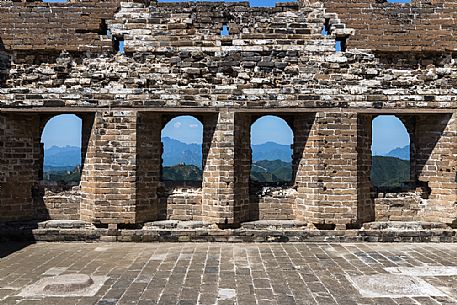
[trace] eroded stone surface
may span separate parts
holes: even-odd
[[[414,297],[428,297],[445,296],[445,293],[439,290],[421,279],[412,276],[388,274],[371,274],[373,275],[355,276],[350,278],[350,280],[358,290],[363,297],[372,298],[391,298]]]
[[[391,267],[385,268],[386,271],[393,274],[400,274],[419,277],[447,276],[457,276],[457,267],[453,266],[437,266],[431,265],[429,266],[403,267]]]
[[[96,294],[97,292],[108,278],[105,276],[91,276],[84,274],[66,274],[50,277],[46,277],[41,279],[35,283],[22,289],[19,295],[24,298],[43,297],[61,297],[92,296]]]
[[[228,289],[220,288],[218,291],[218,299],[223,300],[230,300],[235,298],[236,296],[236,290],[234,289]]]

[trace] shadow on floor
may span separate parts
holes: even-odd
[[[33,244],[35,243],[31,242],[0,242],[0,259],[4,258]]]

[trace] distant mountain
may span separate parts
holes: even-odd
[[[163,166],[171,166],[179,164],[194,165],[202,168],[202,148],[200,144],[187,144],[171,138],[167,137],[163,137],[162,139],[164,150],[163,157]]]
[[[267,143],[256,145],[252,145],[252,157],[253,161],[267,160],[271,161],[280,160],[286,162],[292,162],[292,151],[290,145],[283,145],[273,142],[265,142]]]
[[[81,148],[73,146],[69,146],[61,147],[53,146],[45,150],[44,159],[44,167],[70,167],[72,168],[81,164]]]
[[[171,166],[179,164],[195,165],[201,168],[202,166],[202,152],[200,144],[187,144],[177,140],[167,137],[163,137],[162,140],[164,146],[163,161],[163,166]],[[286,162],[292,162],[292,152],[289,145],[283,145],[272,142],[268,142],[266,143],[252,146],[252,155],[253,161],[268,160],[270,161],[279,160]]]
[[[377,156],[372,156],[372,166],[371,179],[374,186],[379,187],[400,187],[404,183],[410,181],[410,162],[407,160],[402,160],[398,158],[393,157]]]
[[[163,166],[172,166],[180,164],[193,165],[202,168],[202,151],[201,144],[187,144],[177,140],[167,137],[163,137],[162,140],[164,149],[163,158]],[[74,167],[81,164],[81,150],[79,147],[69,146],[61,147],[53,146],[45,151],[44,165],[49,168],[56,167]],[[252,146],[252,156],[254,162],[264,160],[273,161],[278,160],[289,163],[293,160],[291,156],[292,152],[289,145],[283,145],[271,142]]]
[[[410,160],[410,145],[408,145],[402,148],[397,148],[391,151],[384,156],[393,157],[394,157],[398,158],[402,160]]]

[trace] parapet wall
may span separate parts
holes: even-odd
[[[355,34],[348,41],[348,48],[368,49],[383,52],[444,52],[455,51],[457,44],[453,38],[456,34],[457,27],[456,14],[457,2],[444,0],[413,0],[409,3],[390,3],[386,1],[362,0],[337,1],[331,0],[321,0],[331,21],[333,13],[350,28],[355,29]]]
[[[0,48],[0,192],[1,221],[37,219],[45,201],[36,200],[43,158],[41,132],[50,116],[73,112],[83,119],[82,177],[79,191],[69,205],[80,201],[79,218],[96,225],[139,225],[150,221],[169,220],[205,221],[224,228],[255,220],[294,220],[318,228],[356,228],[367,222],[399,219],[397,212],[406,220],[440,222],[453,226],[457,216],[454,206],[457,199],[455,122],[457,66],[454,60],[452,2],[393,4],[363,1],[335,1],[284,3],[272,8],[250,8],[247,3],[173,3],[97,1],[71,1],[66,4],[1,1],[0,37],[5,48]],[[405,205],[399,212],[389,209],[390,200],[374,197],[369,176],[371,165],[371,122],[379,114],[394,114],[405,123],[412,141],[411,199],[427,188],[427,196],[418,204]],[[250,125],[266,113],[284,118],[294,132],[292,183],[285,188],[261,194],[249,179],[251,164]],[[164,186],[160,179],[162,147],[160,133],[165,121],[182,114],[196,116],[203,123],[203,180],[201,186],[187,190],[176,186]],[[337,39],[343,46],[342,53],[335,48]],[[220,35],[224,25],[228,27],[228,36]],[[60,218],[54,209],[49,218]],[[324,25],[329,32],[322,34]]]

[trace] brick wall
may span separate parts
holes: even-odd
[[[38,177],[41,170],[41,162],[40,127],[40,120],[39,115],[34,115],[6,114],[2,116],[3,126],[2,154],[2,162],[3,168],[0,189],[0,206],[2,207],[1,220],[28,220],[35,219],[37,207],[33,197],[39,192]]]
[[[297,195],[297,191],[292,188],[284,187],[263,187],[251,191],[250,197],[249,197],[251,206],[250,211],[250,220],[296,220],[295,209],[295,202]]]
[[[216,116],[205,122],[204,141],[210,143],[206,160],[204,163],[202,189],[202,216],[210,222],[229,225],[237,223],[234,213],[235,205],[235,197],[234,190],[235,180],[234,161],[235,157],[234,148],[235,113],[227,111],[222,111]],[[205,150],[208,146],[204,145]]]
[[[88,51],[99,52],[113,49],[111,39],[100,39],[99,33],[102,19],[111,19],[118,6],[119,1],[82,1],[69,1],[69,3],[45,3],[41,1],[26,2],[8,1],[2,1],[0,7],[0,13],[2,17],[0,21],[0,35],[7,50],[32,53],[43,50],[52,51]]]
[[[203,220],[202,215],[202,189],[194,183],[186,183],[186,186],[176,186],[172,183],[163,183],[162,189],[158,193],[161,208],[160,219],[190,221],[199,221]]]
[[[423,221],[424,219],[421,215],[421,211],[423,211],[426,201],[421,196],[421,194],[414,192],[404,192],[402,193],[384,193],[376,194],[374,200],[376,221],[401,221],[405,222],[410,221]]]
[[[50,191],[46,191],[43,197],[43,208],[37,210],[38,216],[39,219],[64,220],[80,220],[80,204],[81,194],[79,188],[73,190],[56,193]]]
[[[389,3],[387,1],[355,0],[344,1],[330,0],[319,1],[324,5],[326,12],[331,19],[332,14],[337,14],[337,21],[342,21],[346,26],[355,30],[355,34],[348,40],[348,48],[369,49],[383,51],[391,51],[412,52],[455,50],[456,46],[454,39],[457,27],[455,19],[457,5],[457,1],[437,0],[433,1],[421,0],[412,0],[409,4]]]
[[[372,121],[374,116],[371,115],[359,114],[357,120],[357,181],[358,203],[357,213],[358,223],[360,224],[364,222],[375,220],[375,211],[374,207],[377,206],[373,201],[371,192],[372,188],[371,178],[372,158],[371,144],[372,142]]]

